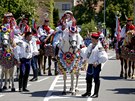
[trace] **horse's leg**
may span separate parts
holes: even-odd
[[[44,57],[43,62],[44,60],[43,69],[43,74],[46,74],[45,69],[46,71],[46,63],[47,57],[46,56],[42,56]]]
[[[4,72],[4,68],[2,67],[1,75],[0,82],[0,91],[1,93],[3,89],[2,88],[3,84]]]
[[[63,75],[64,85],[62,95],[66,95],[66,84],[67,76],[65,72]]]
[[[73,95],[77,94],[75,93],[74,80],[74,72],[72,70],[71,75],[71,86],[70,90],[72,94]]]
[[[19,77],[19,68],[20,67],[16,66],[16,76],[15,81],[18,81]]]
[[[135,64],[133,61],[132,63],[132,80],[134,78],[134,74]]]
[[[123,77],[123,67],[124,59],[120,58],[121,68],[120,77]]]
[[[57,61],[54,62],[55,71],[55,75],[58,75],[57,66]]]
[[[131,61],[128,61],[128,77],[131,77]]]
[[[124,67],[125,71],[125,79],[127,79],[127,66],[128,60],[125,60],[124,58],[124,63],[125,63]]]
[[[58,75],[58,70],[57,72],[58,66],[58,60],[57,62],[58,57],[57,59],[59,50],[58,46],[56,46],[55,51],[55,57],[56,61],[54,61],[55,71],[55,75]]]
[[[14,67],[9,70],[10,79],[12,83],[12,86],[11,91],[15,92],[13,91],[15,91],[14,82],[14,74],[13,76],[14,72]]]
[[[10,90],[11,86],[11,78],[10,71],[12,70],[8,69],[8,78],[9,86],[8,86]]]
[[[71,81],[70,92],[73,92],[74,86],[74,76],[73,72],[70,73],[71,79]]]
[[[78,92],[79,92],[78,86],[79,74],[79,69],[76,73],[76,80],[75,91]]]
[[[39,54],[38,57],[38,68],[39,66],[38,71],[38,75],[41,75],[41,71],[42,63],[43,55]]]
[[[4,86],[3,87],[4,90],[7,89],[7,85],[8,75],[8,69],[5,68],[4,70],[5,82]]]
[[[53,57],[49,56],[48,57],[48,67],[49,65],[48,70],[48,74],[49,76],[52,75],[51,70],[51,58]]]

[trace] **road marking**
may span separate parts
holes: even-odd
[[[87,77],[83,76],[79,76],[79,79],[85,79]],[[67,80],[72,80],[70,78],[72,77],[67,76]],[[63,77],[59,78],[59,80],[62,79],[63,81]],[[69,73],[69,75],[70,75],[70,74]]]
[[[50,98],[50,97],[53,92],[52,93],[53,90],[55,85],[59,78],[59,75],[57,76],[56,77],[49,89],[49,93],[48,91],[45,97],[44,96],[44,101],[48,101]]]
[[[84,79],[82,80],[79,80],[79,82],[85,82],[87,80]],[[61,81],[57,81],[57,83],[63,83],[64,81],[62,79]],[[66,80],[67,83],[72,81],[70,80]],[[80,79],[80,77],[78,78]],[[75,81],[75,80],[74,79],[74,81]]]
[[[85,86],[84,88],[78,88],[79,91],[86,91],[86,90]],[[64,89],[56,88],[55,87],[55,91],[62,91]]]
[[[110,60],[112,58],[117,56],[115,54],[109,57]]]
[[[63,96],[65,95],[57,96],[51,96],[50,99],[59,99],[72,98],[77,98],[81,96],[82,95],[79,94],[75,95],[67,95]]]
[[[0,95],[0,97],[3,97],[5,95]]]
[[[38,83],[48,79],[50,77],[45,77],[47,78],[41,79],[35,82],[39,82]]]
[[[64,85],[62,84],[59,84],[55,85],[55,87],[60,87]],[[86,84],[82,83],[83,84],[77,84],[81,86],[86,86]],[[66,84],[67,87],[71,86],[71,84]]]

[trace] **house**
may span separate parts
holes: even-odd
[[[61,18],[61,17],[64,13],[66,10],[72,10],[72,7],[76,4],[74,3],[78,0],[54,0],[54,6],[57,10],[58,8],[59,14],[59,18]]]

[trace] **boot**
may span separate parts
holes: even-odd
[[[51,71],[51,67],[49,67],[48,74],[48,76],[51,76],[52,75]]]
[[[22,82],[23,83],[21,78],[19,78],[19,92],[23,91],[22,90],[22,84],[23,86]]]
[[[97,98],[98,96],[99,89],[100,85],[100,80],[99,82],[95,84],[94,94],[90,97],[94,98]]]
[[[92,85],[91,83],[87,83],[87,86],[86,93],[82,94],[82,97],[90,96],[91,95],[91,91]]]

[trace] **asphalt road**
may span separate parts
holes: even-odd
[[[81,97],[81,94],[85,93],[86,89],[85,72],[86,71],[81,71],[80,73],[79,84],[78,89],[79,87],[79,93],[78,91],[76,95],[71,95],[70,93],[66,95],[62,95],[63,85],[63,80],[62,75],[54,76],[49,76],[45,75],[39,76],[39,80],[38,81],[30,82],[29,80],[28,85],[28,90],[29,88],[30,92],[18,92],[18,82],[15,82],[15,84],[16,92],[11,92],[10,89],[7,90],[3,92],[0,92],[0,101],[64,101],[88,101],[135,101],[135,79],[129,79],[131,78],[126,79],[122,78],[119,77],[120,71],[120,64],[119,60],[116,60],[115,57],[115,53],[112,51],[108,51],[109,60],[104,64],[101,72],[101,84],[98,98],[94,98],[86,97],[85,98]],[[70,84],[70,77],[68,74],[67,86],[67,90],[69,90]],[[30,75],[29,79],[33,78],[32,77],[32,75]],[[53,72],[52,72],[53,74],[55,73]],[[93,88],[92,91],[93,93]]]

